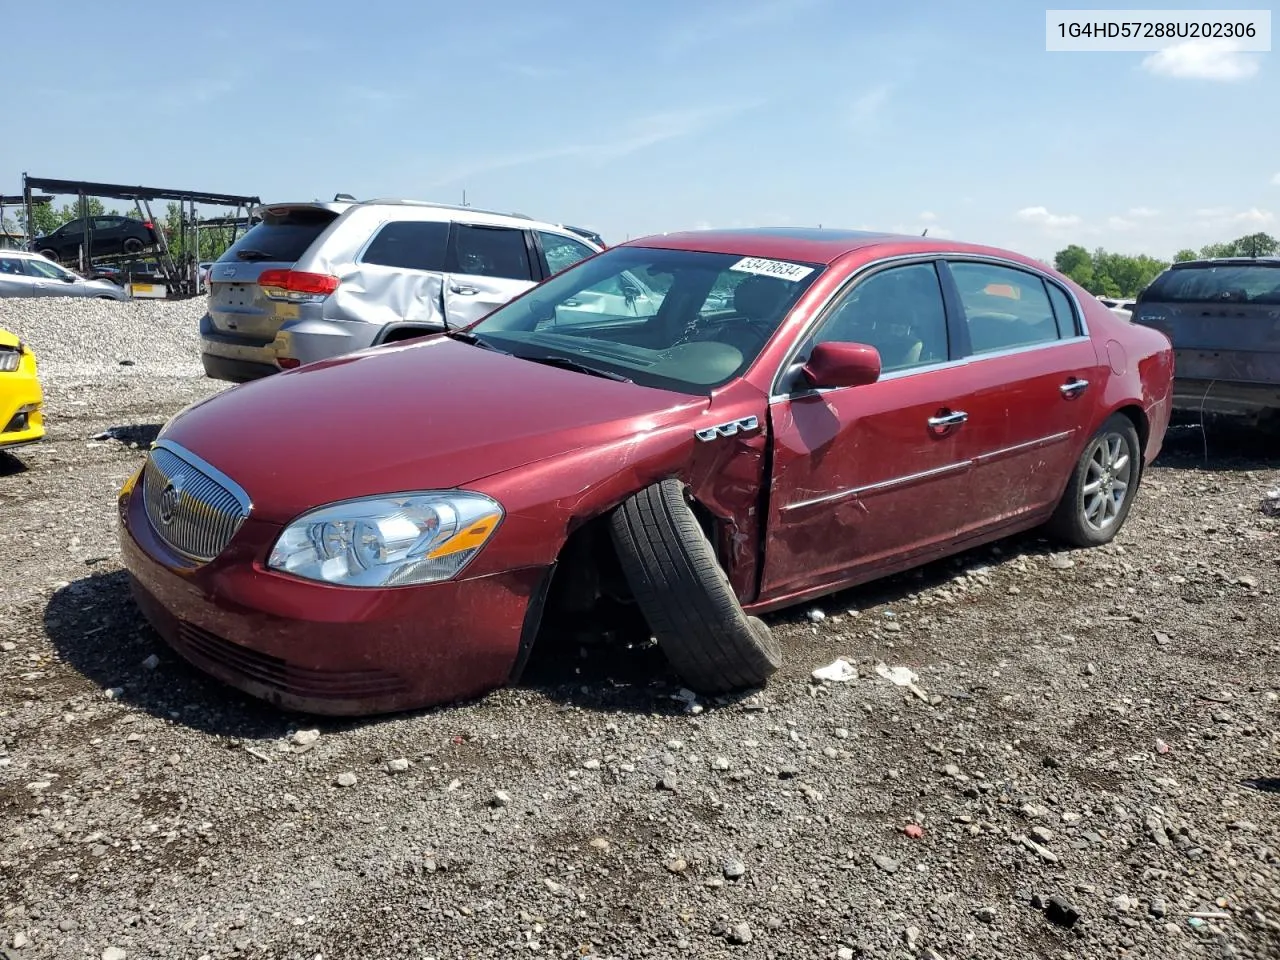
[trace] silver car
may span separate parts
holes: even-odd
[[[209,377],[238,383],[372,346],[404,340],[475,321],[547,277],[603,249],[588,231],[512,215],[441,204],[399,200],[339,201],[269,204],[254,212],[262,219],[234,244],[209,269],[208,311],[200,323],[203,365]]]
[[[107,280],[89,280],[33,251],[0,250],[0,298],[67,297],[86,297],[121,301],[131,299],[123,288]]]

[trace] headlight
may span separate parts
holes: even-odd
[[[480,494],[460,491],[442,491],[354,500],[326,506],[302,515],[287,527],[274,545],[267,567],[300,577],[350,587],[388,587],[435,582],[449,579],[461,571],[493,534],[504,516],[500,504]]]
[[[0,372],[15,372],[20,366],[23,354],[21,346],[16,349],[6,348],[0,348]]]

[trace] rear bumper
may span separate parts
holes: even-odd
[[[1237,381],[1177,378],[1174,383],[1173,406],[1176,419],[1180,421],[1197,421],[1203,415],[1257,421],[1269,416],[1280,416],[1280,384],[1250,383]]]
[[[206,376],[212,379],[227,381],[233,383],[243,383],[258,379],[279,372],[278,368],[272,363],[263,363],[221,356],[205,351],[202,355],[202,362]]]
[[[216,329],[206,313],[200,323],[203,363],[208,377],[239,383],[267,376],[282,370],[281,360],[298,362],[288,363],[289,367],[308,364],[364,349],[372,345],[382,326],[365,322],[322,319],[301,319],[284,323],[271,341],[264,341],[258,337],[238,336]]]

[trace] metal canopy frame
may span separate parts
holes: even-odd
[[[22,201],[25,205],[28,225],[34,222],[34,208],[37,203],[51,201],[54,195],[70,195],[78,197],[79,216],[86,220],[85,244],[79,250],[79,265],[86,273],[92,262],[137,261],[135,256],[93,258],[92,253],[92,230],[87,201],[89,197],[132,201],[141,219],[156,224],[150,203],[158,200],[178,202],[181,213],[179,227],[185,253],[180,262],[175,256],[163,229],[156,227],[159,265],[170,291],[178,296],[194,296],[200,292],[199,267],[199,233],[202,226],[231,227],[233,243],[241,226],[247,230],[251,223],[253,209],[261,204],[260,197],[98,182],[36,177],[24,173]],[[197,203],[235,208],[236,216],[201,220],[196,211]],[[51,196],[37,197],[37,189]],[[189,233],[192,243],[186,243]]]

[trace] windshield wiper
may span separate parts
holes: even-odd
[[[634,381],[618,373],[604,369],[591,366],[570,358],[558,356],[521,356],[521,358],[529,361],[576,371],[624,383],[633,383]]]
[[[468,331],[460,329],[447,329],[443,334],[449,338],[485,349],[510,355],[508,351],[504,351],[485,340],[483,340],[477,335]]]
[[[243,249],[237,252],[237,259],[244,261],[264,261],[277,260],[276,256],[267,253],[263,251],[252,249]]]

